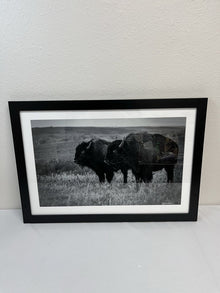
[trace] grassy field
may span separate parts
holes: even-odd
[[[165,127],[157,128],[152,127],[148,128],[117,128],[85,127],[81,128],[65,127],[47,127],[43,128],[32,128],[38,183],[38,187],[40,202],[40,206],[71,206],[94,205],[133,205],[172,204],[179,204],[181,199],[182,162],[183,160],[184,128],[180,127],[172,128]],[[170,184],[166,183],[166,172],[162,170],[154,173],[152,183],[136,185],[134,177],[129,170],[128,183],[124,185],[121,171],[115,173],[113,180],[110,185],[109,183],[100,184],[98,178],[94,172],[87,168],[82,168],[74,163],[75,148],[80,142],[89,140],[92,138],[102,138],[111,141],[117,139],[121,139],[129,133],[146,130],[152,133],[158,133],[168,136],[173,139],[178,143],[180,151],[178,161],[174,171],[174,183]]]

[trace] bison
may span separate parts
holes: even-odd
[[[122,174],[123,172],[124,183],[127,183],[127,178],[129,166],[126,165],[123,161],[120,154],[117,151],[119,146],[122,142],[122,140],[116,140],[109,144],[107,151],[105,162],[115,171],[121,170]]]
[[[115,147],[113,152],[110,152],[108,147],[106,160],[108,161],[110,165],[115,166],[115,168],[122,166],[126,166],[127,169],[131,169],[136,178],[136,182],[150,182],[153,177],[153,171],[165,169],[167,173],[167,182],[173,182],[174,167],[177,162],[178,152],[178,145],[174,141],[167,137],[163,136],[159,134],[150,134],[147,132],[142,132],[140,133],[132,133],[123,139],[121,143],[116,146]]]
[[[85,166],[90,168],[91,169],[96,173],[99,178],[100,183],[101,182],[105,182],[105,178],[110,183],[112,180],[114,173],[113,168],[112,168],[104,162],[107,151],[108,146],[111,143],[102,139],[92,139],[91,141],[85,142],[80,143],[76,148],[75,156],[74,161],[76,163],[83,167]]]

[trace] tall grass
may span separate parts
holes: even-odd
[[[59,174],[55,174],[38,176],[38,186],[40,198],[40,206],[65,206],[102,205],[132,205],[167,204],[179,204],[180,202],[181,183],[166,183],[166,175],[164,171],[160,171],[154,174],[154,178],[152,183],[140,183],[138,190],[131,172],[129,172],[128,183],[124,184],[122,181],[122,173],[116,173],[111,183],[99,183],[98,178],[94,173],[87,173],[87,175],[81,174],[75,174],[71,172],[66,172]]]

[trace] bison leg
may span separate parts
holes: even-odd
[[[148,166],[142,166],[141,171],[141,175],[143,182],[151,182],[153,178],[152,169]]]
[[[113,172],[107,172],[106,175],[107,181],[110,183],[112,181],[114,174]]]
[[[141,176],[139,174],[135,174],[135,177],[136,183],[141,183],[142,181]]]
[[[122,170],[121,170],[123,174],[124,182],[125,183],[127,183],[127,178],[128,172],[126,168],[126,170],[124,169]]]
[[[100,183],[104,183],[105,181],[105,174],[100,172],[101,173],[97,173],[97,174],[99,178]]]
[[[134,169],[133,167],[132,172],[135,177],[136,183],[138,183],[142,182],[142,179],[140,169],[139,167],[138,167]]]
[[[174,172],[174,166],[172,165],[168,165],[170,166],[165,166],[165,169],[167,173],[167,181],[168,183],[172,183],[173,182]]]
[[[136,185],[136,192],[138,192],[140,188],[140,184],[142,181],[141,176],[140,178],[139,174],[136,174],[132,173],[135,175]]]

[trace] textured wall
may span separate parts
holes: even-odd
[[[219,189],[220,161],[219,157],[220,141],[220,6],[220,0],[170,1],[157,0],[153,1],[88,0],[83,1],[65,0],[10,1],[2,0],[0,4],[0,121],[1,128],[0,151],[0,208],[8,208],[19,207],[20,203],[7,100],[78,99],[125,98],[209,97],[209,103],[203,165],[200,203],[220,203]]]

